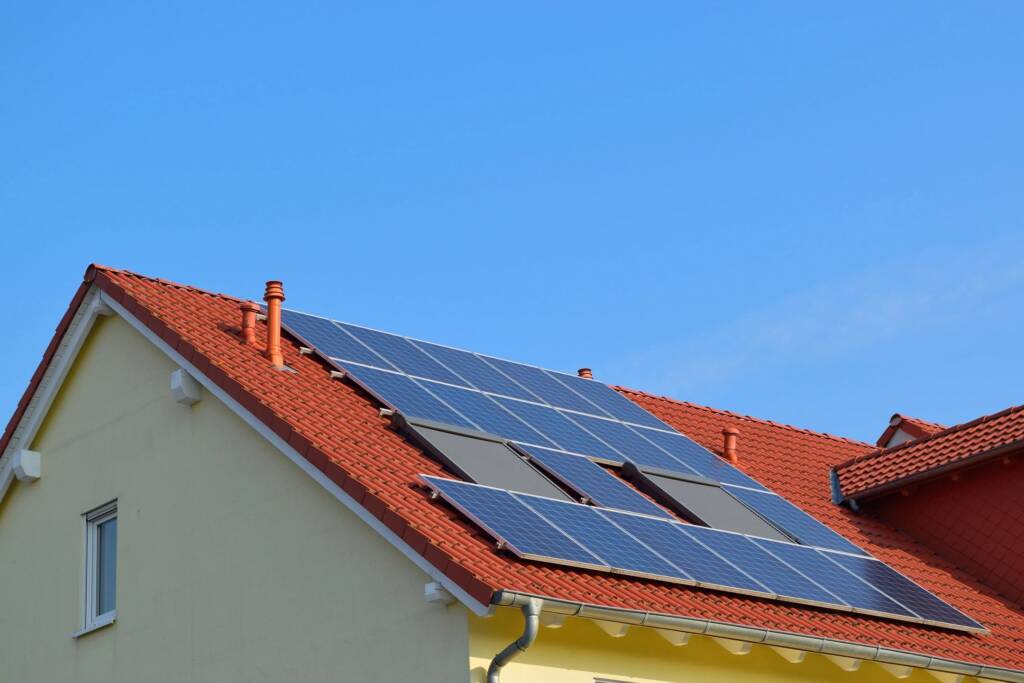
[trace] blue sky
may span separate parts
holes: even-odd
[[[1024,401],[1020,336],[1024,319],[1024,155],[1023,6],[1019,3],[645,3],[641,5],[426,3],[7,3],[0,6],[0,255],[6,280],[0,412],[11,412],[88,262],[95,261],[254,298],[267,278],[284,279],[288,306],[564,370],[588,365],[604,380],[873,442],[894,410],[950,424]]]

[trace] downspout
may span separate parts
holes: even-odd
[[[531,597],[525,601],[521,608],[524,615],[525,623],[523,634],[494,657],[487,671],[487,683],[499,683],[501,670],[506,664],[521,653],[526,651],[533,643],[537,636],[539,628],[539,619],[543,603],[541,599]]]

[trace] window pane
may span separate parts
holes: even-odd
[[[115,610],[116,559],[117,539],[117,519],[114,518],[100,524],[97,529],[97,616]]]

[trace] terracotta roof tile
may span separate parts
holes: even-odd
[[[208,363],[207,376],[221,383],[237,383],[243,398],[265,424],[280,420],[307,443],[306,457],[347,491],[409,539],[410,546],[479,599],[496,590],[520,591],[570,601],[695,618],[881,646],[930,656],[1024,670],[1024,617],[1010,604],[932,552],[880,522],[829,503],[829,467],[872,452],[867,444],[623,389],[624,394],[711,449],[720,450],[721,428],[739,426],[739,467],[885,561],[985,624],[991,634],[978,635],[639,579],[525,561],[495,550],[493,542],[451,509],[430,499],[415,482],[417,473],[444,475],[443,468],[392,431],[372,398],[353,385],[330,378],[329,369],[313,356],[301,355],[295,343],[284,343],[285,361],[296,373],[275,371],[255,349],[241,345],[233,333],[239,300],[112,269],[97,269],[95,283],[133,310],[147,312],[150,325],[165,326],[167,336],[185,341],[193,350],[193,362]],[[264,342],[265,326],[256,329],[260,343]]]

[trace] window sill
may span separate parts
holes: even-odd
[[[101,629],[111,625],[116,621],[117,614],[115,610],[99,616],[90,624],[73,633],[71,637],[76,639],[90,633]]]

